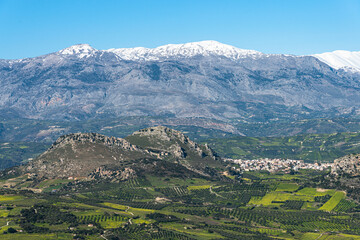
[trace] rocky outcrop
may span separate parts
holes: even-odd
[[[105,166],[103,166],[94,170],[94,171],[89,174],[89,178],[92,179],[107,179],[113,181],[122,181],[127,180],[133,178],[135,178],[137,175],[135,170],[127,167],[120,170],[121,169],[112,169]]]
[[[223,162],[209,146],[199,144],[193,141],[181,132],[162,126],[157,126],[140,130],[127,137],[126,140],[135,145],[140,146],[154,156],[155,155],[160,159],[161,159],[178,163],[190,170],[203,175],[210,175],[207,172],[207,168],[221,168]]]
[[[331,170],[331,175],[336,176],[346,175],[353,176],[360,176],[360,154],[351,154],[353,155],[348,155],[338,159],[334,160],[334,163]]]
[[[131,144],[127,141],[125,139],[105,136],[97,133],[72,133],[74,134],[70,134],[64,135],[58,138],[52,145],[46,153],[55,149],[66,145],[69,144],[73,146],[78,143],[95,143],[102,144],[108,147],[120,147],[126,150],[133,151],[142,151],[136,146]]]
[[[184,159],[186,158],[188,154],[184,146],[190,151],[196,154],[200,157],[205,157],[207,156],[215,160],[217,156],[215,155],[213,150],[207,145],[200,145],[193,141],[188,137],[181,132],[162,126],[157,126],[140,130],[135,132],[127,138],[139,144],[141,141],[146,142],[144,147],[151,153],[155,153],[156,154],[160,152],[159,157],[163,158],[167,157],[171,155],[177,158]]]

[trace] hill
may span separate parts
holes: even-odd
[[[359,203],[353,200],[360,197],[358,189],[348,187],[346,195],[341,185],[326,179],[329,173],[312,170],[301,170],[292,174],[281,172],[272,173],[260,171],[248,172],[234,175],[230,172],[220,177],[205,177],[181,165],[173,162],[173,157],[159,154],[169,159],[146,159],[123,161],[121,162],[136,163],[123,172],[119,166],[112,168],[99,167],[87,177],[55,178],[40,178],[31,173],[6,179],[0,179],[0,222],[4,225],[0,226],[1,239],[142,239],[146,240],[155,239],[163,240],[168,239],[186,240],[243,239],[265,240],[276,239],[310,239],[325,238],[350,240],[359,238],[360,230]],[[91,147],[104,150],[110,154],[121,154],[125,160],[125,148],[141,153],[135,146],[127,141],[95,134],[74,134],[60,139],[44,156],[65,149],[63,161],[67,161],[67,156],[73,156],[73,160],[87,162],[79,156],[93,157]],[[178,142],[179,138],[185,140],[183,136],[164,128],[139,131],[132,136],[134,141],[144,142],[143,152],[167,149],[166,153],[171,152],[167,147],[182,145],[184,141]],[[51,166],[60,159],[49,158],[40,165],[35,167]],[[184,151],[190,155],[190,146],[183,145]],[[153,150],[154,140],[159,142],[159,148]],[[96,164],[93,159],[89,159],[89,164]],[[77,151],[89,151],[82,155]]]
[[[154,154],[157,154],[157,157],[180,163],[181,164],[190,168],[202,169],[211,168],[217,168],[221,166],[220,159],[214,151],[206,145],[197,144],[180,132],[166,127],[159,126],[145,129],[135,132],[126,138],[126,140],[143,148]]]
[[[36,176],[37,179],[48,178],[91,178],[98,177],[109,178],[115,180],[124,180],[142,175],[151,174],[165,174],[174,175],[183,174],[183,176],[201,175],[204,176],[217,175],[218,170],[222,168],[222,161],[210,148],[205,145],[200,145],[192,141],[180,132],[165,127],[159,126],[146,129],[136,132],[128,137],[128,140],[124,139],[106,136],[94,133],[80,133],[64,135],[54,142],[50,148],[38,157],[27,164],[18,168],[20,174],[28,174]]]
[[[199,142],[206,144],[216,151],[219,156],[227,158],[244,159],[267,158],[284,158],[304,160],[310,162],[318,161],[323,162],[330,162],[345,155],[360,152],[360,133],[356,132],[329,134],[307,134],[285,137],[249,137],[241,136],[233,137],[211,138],[206,137],[209,132],[201,128],[198,134],[203,136]],[[0,146],[1,151],[0,158],[0,170],[27,162],[29,158],[33,158],[44,152],[51,144],[39,142],[11,142],[9,143],[2,143]],[[156,138],[155,134],[157,131],[145,133],[138,131],[124,138],[125,140],[132,144],[147,150],[161,151],[165,153],[168,151],[167,147],[175,148],[175,146],[189,150],[181,143],[173,145],[176,141],[166,143],[159,141],[151,141]],[[199,150],[207,152],[206,145],[197,144]],[[196,129],[192,128],[193,132],[186,133],[192,135],[196,140]],[[222,132],[218,132],[218,136],[222,136]],[[165,129],[159,136],[166,133]],[[212,137],[217,136],[213,132]],[[195,160],[199,157],[193,156]],[[185,152],[179,155],[188,154]],[[213,153],[208,152],[209,156]],[[169,155],[165,158],[169,159]]]

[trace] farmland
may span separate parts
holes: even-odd
[[[17,186],[23,186],[24,178],[10,179],[15,183],[12,189],[3,189],[0,198],[1,203],[0,216],[2,239],[71,239],[73,235],[87,239],[102,239],[101,235],[109,239],[121,236],[126,239],[272,239],[357,239],[360,234],[360,217],[355,213],[359,207],[357,203],[346,197],[345,192],[334,189],[327,189],[322,186],[309,186],[313,178],[327,174],[308,171],[303,171],[289,177],[280,173],[267,174],[259,172],[248,172],[242,181],[236,181],[231,177],[221,180],[212,180],[204,178],[173,178],[150,176],[116,183],[106,182],[79,182],[74,186],[75,180],[47,180],[37,184],[33,183],[34,188],[47,189],[51,186],[58,186],[56,192],[43,191],[39,193],[17,190]],[[10,233],[9,228],[15,229],[16,233]]]
[[[294,136],[278,137],[250,137],[238,136],[227,138],[208,139],[204,141],[214,148],[216,152],[225,157],[236,159],[247,159],[270,158],[281,158],[303,160],[310,162],[319,161],[328,162],[345,155],[355,153],[360,151],[360,146],[358,143],[360,139],[360,135],[358,132],[350,133],[343,132],[345,133],[321,134],[307,134]]]

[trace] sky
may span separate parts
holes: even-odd
[[[97,49],[122,48],[142,46],[151,48],[172,43],[182,43],[206,40],[214,40],[244,49],[251,49],[267,53],[278,53],[304,55],[340,50],[360,51],[360,0],[176,0],[0,0],[0,59],[15,59],[33,57],[60,50],[75,44],[87,43]]]

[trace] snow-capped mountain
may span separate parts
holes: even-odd
[[[153,61],[164,60],[172,58],[191,58],[197,56],[217,56],[235,60],[248,57],[255,58],[264,55],[263,53],[253,50],[240,49],[232,46],[215,41],[201,41],[199,42],[194,42],[182,44],[170,44],[153,48],[136,47],[134,48],[123,48],[103,50],[98,50],[92,47],[88,44],[77,44],[61,50],[56,53],[57,55],[64,56],[74,56],[78,58],[87,58],[98,54],[102,55],[108,53],[114,54],[119,60],[140,61]]]
[[[0,117],[18,117],[38,119],[76,119],[103,118],[126,116],[149,116],[198,117],[222,120],[235,119],[266,121],[270,119],[308,118],[313,117],[355,115],[360,114],[360,74],[349,71],[336,71],[319,58],[311,56],[298,56],[278,54],[265,54],[255,51],[241,49],[214,41],[204,41],[192,43],[164,45],[153,49],[145,48],[130,48],[103,50],[97,50],[87,44],[75,45],[57,52],[37,57],[18,60],[0,60]]]
[[[164,60],[172,58],[191,58],[197,56],[214,56],[223,57],[234,60],[251,57],[252,58],[258,58],[262,56],[270,56],[275,54],[266,54],[253,50],[242,49],[215,41],[211,40],[206,41],[194,42],[182,44],[170,44],[153,48],[136,47],[134,48],[114,48],[106,50],[98,50],[92,47],[88,44],[80,44],[74,45],[59,51],[58,54],[63,55],[72,55],[81,58],[87,58],[93,56],[98,53],[114,53],[120,60],[141,61],[153,61]],[[349,71],[360,72],[360,51],[356,52],[339,50],[335,51],[311,55],[335,69],[342,69]]]
[[[313,56],[317,58],[321,61],[336,69],[344,68],[342,69],[344,69],[356,71],[360,71],[360,51],[354,52],[341,50],[337,50],[337,51],[322,53],[323,54],[314,54]]]
[[[59,51],[58,53],[62,55],[76,55],[80,58],[89,57],[94,55],[94,54],[99,51],[97,50],[89,45],[90,44],[76,44],[78,45],[74,45]]]
[[[152,60],[157,60],[169,58],[174,57],[186,57],[188,58],[196,56],[221,56],[235,60],[240,58],[249,57],[255,57],[263,54],[253,50],[246,50],[237,48],[230,45],[220,43],[216,41],[201,41],[199,42],[194,42],[182,44],[170,44],[151,49],[152,48],[146,48],[140,47],[134,48],[130,48],[110,49],[106,51],[114,53],[120,58],[126,60],[135,60],[133,61],[143,60],[147,61]]]
[[[96,54],[111,53],[115,54],[120,60],[139,61],[153,61],[164,60],[172,58],[191,58],[197,56],[214,56],[223,57],[234,60],[251,57],[252,58],[258,58],[262,56],[270,56],[275,54],[266,54],[253,50],[240,49],[230,45],[211,40],[207,41],[193,42],[182,44],[170,44],[153,48],[136,47],[134,48],[114,48],[106,50],[98,50],[92,47],[88,44],[80,44],[74,45],[59,51],[58,55],[72,55],[81,58],[87,58],[96,55]],[[335,69],[343,69],[349,71],[360,71],[360,52],[355,52],[339,50],[335,51],[311,55]]]

